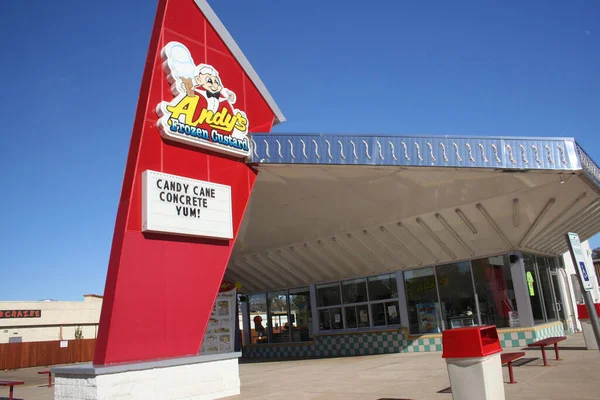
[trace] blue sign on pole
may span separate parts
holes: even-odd
[[[584,262],[580,262],[580,267],[584,281],[589,281],[589,276]]]

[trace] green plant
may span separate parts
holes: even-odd
[[[75,330],[75,339],[83,339],[83,335],[82,328],[78,326]]]

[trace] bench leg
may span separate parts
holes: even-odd
[[[544,366],[548,366],[546,354],[544,345],[543,347],[542,345],[541,349],[543,358]]]
[[[559,356],[558,343],[555,343],[554,345],[556,360],[560,360]]]
[[[9,400],[13,400],[13,385],[10,385],[9,390]]]
[[[51,371],[48,375],[48,387],[52,387],[52,376]]]
[[[513,370],[512,361],[511,361],[507,363],[508,367],[509,375],[510,380],[509,381],[510,384],[514,384],[518,383],[514,380]]]

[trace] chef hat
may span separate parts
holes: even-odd
[[[206,74],[216,76],[218,76],[218,72],[212,67],[208,65],[200,64],[196,69],[196,74],[194,75]]]

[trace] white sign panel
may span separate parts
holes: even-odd
[[[579,273],[579,276],[585,291],[589,291],[593,289],[593,285],[585,261],[585,256],[581,246],[580,240],[578,235],[574,233],[568,233],[567,236],[569,245],[574,263]]]
[[[148,170],[143,173],[143,204],[142,208],[143,218],[143,224],[142,231],[147,232],[155,232],[214,238],[233,239],[231,191],[230,186],[203,181]]]

